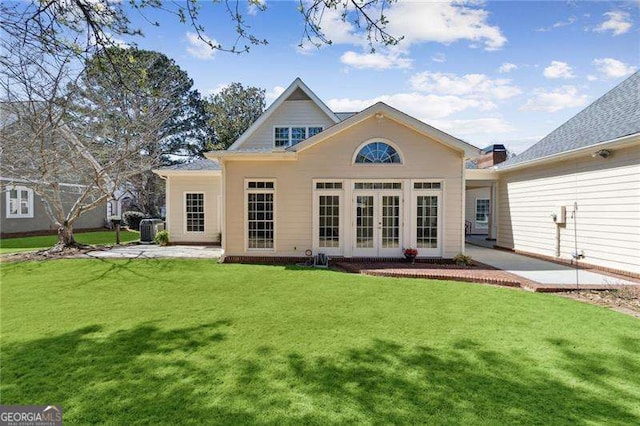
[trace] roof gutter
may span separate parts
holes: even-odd
[[[498,172],[503,172],[516,170],[536,165],[550,161],[556,161],[594,151],[596,151],[605,147],[612,148],[620,148],[631,145],[635,142],[640,141],[640,133],[636,133],[629,135],[601,142],[585,147],[578,148],[571,150],[515,164],[511,166],[500,167],[500,164],[494,168]]]

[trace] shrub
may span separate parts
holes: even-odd
[[[456,264],[456,265],[465,266],[469,266],[473,264],[473,262],[471,256],[465,255],[462,253],[458,253],[453,259]]]
[[[131,229],[139,231],[140,223],[143,219],[148,218],[144,213],[136,211],[127,211],[123,213],[123,218],[127,226]]]
[[[169,235],[168,231],[164,230],[157,232],[154,238],[154,242],[160,246],[164,246],[168,245],[169,241]]]

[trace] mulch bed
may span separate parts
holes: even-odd
[[[41,261],[57,259],[72,258],[87,258],[87,252],[108,250],[113,247],[110,245],[90,245],[92,246],[67,248],[57,251],[50,249],[28,252],[21,252],[10,254],[0,256],[0,261],[4,263],[30,261]]]
[[[611,290],[588,290],[574,291],[558,293],[558,295],[580,301],[610,308],[614,310],[640,318],[640,287],[626,287],[626,288]]]
[[[415,278],[448,280],[492,284],[513,287],[522,287],[527,281],[512,274],[476,262],[470,266],[461,266],[453,264],[405,263],[360,263],[338,262],[334,265],[348,272],[374,276],[406,278]]]

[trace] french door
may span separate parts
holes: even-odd
[[[396,191],[358,191],[354,196],[353,202],[354,214],[354,224],[353,255],[359,257],[396,257],[402,255],[402,196]]]

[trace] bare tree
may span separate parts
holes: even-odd
[[[131,81],[127,89],[115,85],[108,87],[93,84],[100,70],[88,68],[79,74],[74,71],[74,58],[43,54],[36,49],[29,51],[23,49],[12,56],[13,68],[1,70],[3,95],[6,100],[2,104],[2,126],[0,130],[1,159],[0,173],[14,183],[31,187],[40,198],[52,221],[58,226],[59,238],[58,249],[77,245],[73,236],[73,224],[84,213],[100,205],[114,196],[114,192],[134,176],[159,164],[160,155],[155,155],[146,148],[150,142],[159,138],[161,128],[173,112],[174,104],[160,101],[161,92],[150,91],[136,80]]]
[[[250,6],[256,11],[265,12],[268,4],[263,0],[214,0],[210,2],[191,0],[178,1],[172,0],[131,0],[124,2],[113,0],[27,0],[25,1],[0,2],[0,27],[8,36],[22,38],[33,45],[45,46],[50,51],[71,50],[78,54],[91,54],[118,43],[119,38],[128,37],[133,43],[136,36],[142,36],[141,30],[132,25],[130,16],[136,14],[154,26],[161,26],[160,19],[177,19],[192,29],[201,41],[213,49],[235,53],[248,52],[252,46],[268,44],[267,40],[258,36],[245,19],[245,7]],[[331,44],[332,40],[323,29],[323,20],[329,11],[337,11],[342,20],[354,23],[373,50],[376,45],[395,45],[402,37],[386,32],[388,22],[384,12],[397,0],[299,0],[297,8],[301,14],[304,24],[302,39],[316,45]],[[229,20],[234,24],[235,38],[229,45],[223,45],[207,35],[207,27],[220,27],[220,22],[207,22],[200,13],[204,4],[214,8],[223,8]]]

